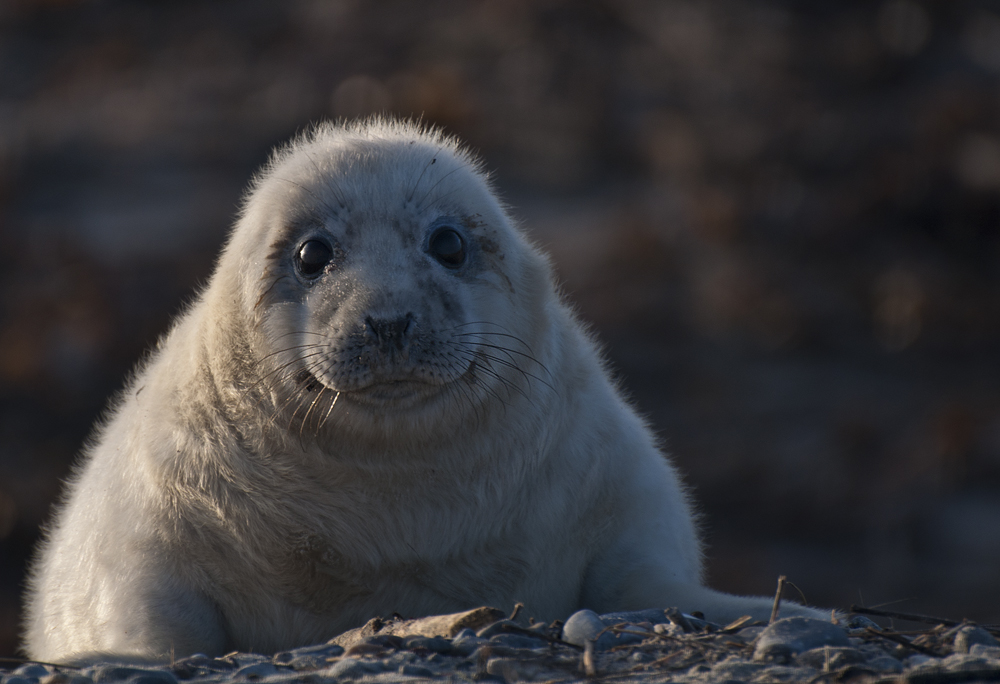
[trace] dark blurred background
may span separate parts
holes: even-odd
[[[884,604],[898,610],[1000,623],[1000,2],[966,1],[493,0],[489,1],[234,0],[222,1],[3,0],[0,4],[0,656],[15,651],[26,562],[68,469],[108,397],[209,273],[248,179],[274,146],[316,120],[386,111],[444,126],[480,152],[532,237],[551,252],[569,298],[606,344],[608,359],[688,477],[704,515],[710,581],[720,589],[767,595],[783,572],[817,605]]]

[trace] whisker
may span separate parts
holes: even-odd
[[[466,168],[466,164],[461,164],[445,174],[434,183],[417,203],[415,207],[420,208],[433,190],[441,183],[450,176],[455,173]]]
[[[495,378],[503,384],[508,384],[509,382],[500,377],[494,370],[481,363],[475,367],[494,378]],[[504,406],[505,416],[508,404],[491,388],[487,385],[479,383],[481,388],[499,401]],[[447,352],[447,355],[456,360],[461,358]],[[472,360],[478,360],[477,358],[473,357]],[[468,357],[464,360],[470,360]],[[465,352],[470,354],[472,352]]]
[[[510,354],[516,354],[536,364],[551,377],[552,377],[546,366],[539,361],[533,356],[529,354],[503,346],[478,341],[474,343],[478,346],[490,348],[503,352],[508,355],[512,363],[517,363]],[[467,336],[475,335],[475,333],[456,334],[455,337]]]
[[[440,154],[443,149],[443,145],[438,147],[438,148],[432,156],[431,160],[424,166],[415,182],[409,191],[406,199],[407,203],[411,202],[414,194],[427,169],[432,165],[436,163],[437,156]]]
[[[327,390],[327,388],[324,384],[319,391],[303,417],[299,430],[300,443],[303,438],[303,431],[307,423],[310,414]]]
[[[452,334],[456,336],[475,335],[489,335],[511,339],[517,342],[530,352],[532,351],[531,347],[521,338],[506,332],[497,332],[484,331],[480,332],[453,332]],[[457,328],[461,326],[454,326]]]
[[[474,359],[483,361],[485,363],[478,364],[480,368],[493,377],[504,386],[509,391],[514,390],[521,394],[524,398],[530,400],[530,397],[520,388],[507,379],[502,377],[490,364],[490,360],[497,360],[478,353],[462,349],[461,354],[466,354],[466,359],[470,360]],[[510,366],[514,369],[520,371],[516,366]]]
[[[330,416],[334,406],[335,406],[342,392],[338,390],[335,395],[327,410],[327,413],[325,414],[323,419],[317,428],[317,435],[325,425]]]
[[[307,354],[300,355],[293,359],[262,375],[255,383],[246,389],[244,396],[264,382],[271,376],[286,370],[290,367],[296,365],[299,361],[317,356],[325,355],[325,349]]]

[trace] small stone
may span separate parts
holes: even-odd
[[[908,670],[921,667],[926,665],[929,663],[937,663],[936,659],[923,654],[915,654],[906,658],[903,662],[904,668]]]
[[[229,656],[224,660],[230,660],[236,663],[237,667],[241,668],[249,665],[253,665],[264,662],[268,662],[272,659],[268,656],[255,653],[236,653]]]
[[[389,649],[384,646],[377,644],[358,643],[351,646],[346,650],[345,655],[352,657],[363,656],[382,657],[390,653],[392,649]]]
[[[50,670],[44,666],[36,663],[27,663],[16,668],[12,674],[20,677],[37,679],[46,675],[50,674]]]
[[[970,655],[996,660],[1000,660],[1000,646],[991,646],[980,644],[973,644],[969,650]]]
[[[243,667],[233,673],[233,678],[259,679],[278,673],[278,669],[272,662],[263,662]]]
[[[598,616],[592,611],[585,609],[575,613],[568,618],[562,630],[562,639],[578,646],[584,646],[587,640],[592,640],[599,634],[594,646],[598,650],[604,650],[617,646],[643,642],[646,637],[640,635],[628,633],[616,633],[612,630],[606,628],[624,625],[630,632],[649,631],[644,628],[624,620],[611,620],[608,616],[629,617],[644,617],[649,611],[641,611],[630,613],[612,613],[602,616]]]
[[[562,640],[581,647],[585,646],[586,641],[595,639],[605,629],[605,625],[594,611],[584,609],[572,614],[563,625]]]
[[[472,610],[453,614],[433,616],[412,620],[400,620],[389,622],[376,618],[371,620],[363,626],[343,633],[333,638],[328,642],[347,648],[367,637],[377,634],[387,634],[399,636],[417,635],[430,637],[435,636],[452,637],[464,629],[479,630],[506,617],[506,612],[490,607],[482,607]]]
[[[2,679],[3,684],[34,684],[35,679],[30,679],[16,675],[11,675],[3,678]]]
[[[972,625],[968,625],[959,629],[955,636],[953,647],[955,653],[970,653],[970,650],[973,645],[979,645],[996,647],[1000,646],[1000,644],[990,633],[983,629]]]
[[[767,626],[751,626],[739,630],[733,635],[746,643],[750,643],[756,640]]]
[[[779,620],[765,628],[758,638],[753,658],[757,661],[769,660],[785,664],[794,656],[804,651],[829,645],[846,647],[851,645],[845,630],[829,622],[804,617],[792,617]]]
[[[214,659],[210,658],[203,654],[195,654],[178,660],[173,663],[170,668],[174,675],[180,679],[189,679],[207,674],[210,670],[210,665]]]
[[[106,664],[108,665],[98,665],[83,671],[83,675],[91,677],[96,684],[109,684],[123,682],[127,680],[141,684],[177,684],[178,680],[172,673],[164,670],[145,669],[116,665]]]
[[[533,681],[543,679],[551,679],[551,670],[536,662],[527,662],[523,660],[512,658],[493,658],[488,661],[485,668],[487,674],[497,677],[510,684],[523,681]]]
[[[864,664],[865,666],[882,672],[893,673],[899,673],[903,671],[903,664],[898,660],[888,655],[883,655],[870,659]]]
[[[989,663],[986,659],[968,654],[954,654],[939,661],[941,666],[951,671],[963,671],[983,669],[988,667]]]
[[[487,640],[479,638],[471,629],[464,629],[452,639],[451,645],[453,653],[464,657],[471,655],[475,650],[487,642]]]
[[[442,637],[409,636],[403,639],[403,647],[412,650],[422,649],[428,651],[436,653],[449,654],[452,650],[452,640]]]
[[[339,661],[323,672],[324,676],[337,679],[342,678],[348,679],[359,678],[369,674],[381,672],[383,668],[379,662],[350,657],[343,657]]]
[[[819,669],[824,669],[829,661],[830,670],[838,670],[848,666],[863,663],[868,660],[868,656],[861,650],[849,647],[821,647],[808,650],[798,654],[794,659],[795,664],[802,665]]]
[[[360,643],[392,649],[395,650],[403,646],[403,640],[401,636],[390,634],[380,634],[364,638]]]
[[[402,664],[397,670],[399,674],[407,676],[420,677],[434,677],[434,672],[428,668],[412,664]]]
[[[58,672],[39,678],[39,684],[69,684],[71,678],[68,674],[61,672]]]
[[[664,635],[674,637],[682,637],[685,633],[682,627],[676,624],[668,622],[654,625],[653,629],[656,634]]]
[[[749,681],[754,678],[757,674],[766,669],[767,665],[759,663],[750,663],[739,657],[735,656],[730,657],[714,665],[712,669],[713,679],[719,681],[730,680]]]
[[[474,630],[468,628],[464,628],[457,633],[452,637],[452,642],[462,639],[475,638],[476,634]]]
[[[547,647],[547,642],[541,639],[521,634],[503,633],[492,636],[489,640],[490,644],[509,648],[526,649],[534,649]]]
[[[344,654],[345,649],[339,645],[328,643],[298,648],[289,652],[293,657],[310,656],[325,658],[331,658],[340,656]]]
[[[326,667],[327,663],[327,659],[323,656],[306,654],[307,655],[297,655],[285,664],[297,672],[317,670]]]

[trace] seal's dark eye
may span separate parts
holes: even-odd
[[[460,234],[452,228],[442,227],[431,236],[429,244],[429,252],[443,265],[450,268],[457,268],[464,263],[466,256],[465,244]]]
[[[322,241],[313,239],[307,241],[300,246],[295,259],[297,267],[302,274],[308,276],[314,276],[320,273],[331,259],[333,255],[331,247]]]

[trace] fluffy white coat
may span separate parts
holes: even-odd
[[[508,609],[518,600],[537,619],[563,618],[581,607],[604,611],[676,606],[724,622],[746,614],[767,617],[771,600],[725,595],[703,587],[700,546],[689,500],[672,466],[604,368],[595,344],[559,297],[546,259],[527,242],[492,192],[478,164],[452,139],[403,122],[375,121],[347,126],[323,125],[278,151],[255,183],[210,282],[129,383],[88,449],[35,563],[27,602],[26,651],[34,659],[58,662],[114,658],[156,661],[191,653],[268,652],[319,642],[378,615],[420,616],[490,605]],[[305,273],[301,254],[310,239],[331,257],[319,275]],[[460,235],[461,254],[449,256],[433,239],[442,229]],[[787,604],[784,613],[819,614]]]

